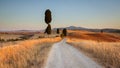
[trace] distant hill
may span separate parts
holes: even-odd
[[[66,28],[70,30],[86,30],[88,28],[78,27],[74,26],[70,26],[68,27],[64,27],[58,28],[61,29]],[[57,28],[52,29],[54,30],[58,29]]]
[[[81,27],[71,26],[67,27],[63,27],[59,28],[60,29],[67,28],[69,30],[83,30],[95,32],[101,32],[99,31],[103,30],[103,32],[107,32],[116,33],[120,33],[120,29],[114,29],[110,28],[100,29],[94,29]],[[52,29],[55,30],[58,28],[56,28]]]
[[[103,32],[107,32],[116,33],[120,33],[120,29],[114,29],[110,28],[100,29],[94,29],[81,27],[71,26],[67,27],[62,27],[58,29],[68,28],[66,29],[71,30],[83,30],[95,32],[101,32],[99,31],[103,30]],[[10,31],[0,30],[0,33],[4,32],[3,33],[5,32],[8,33],[35,33],[44,32],[44,30],[12,30]],[[52,29],[56,31],[57,29],[58,28],[54,28]]]

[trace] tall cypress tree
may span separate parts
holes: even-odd
[[[45,12],[45,23],[48,25],[47,28],[46,28],[44,33],[51,34],[51,25],[50,24],[52,19],[51,12],[48,8]]]

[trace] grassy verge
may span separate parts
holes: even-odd
[[[94,41],[82,40],[74,39],[70,39],[69,38],[68,43],[72,44],[72,46],[73,46],[81,51],[83,51],[85,53],[89,54],[91,57],[96,59],[97,61],[98,62],[103,65],[106,67],[104,68],[120,68],[120,42],[98,42]]]
[[[43,67],[48,55],[48,53],[50,50],[52,46],[52,44],[58,41],[60,41],[60,38],[44,38],[46,39],[31,40],[27,40],[14,45],[7,44],[10,46],[7,46],[0,48],[0,68],[43,68]]]

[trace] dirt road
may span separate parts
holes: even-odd
[[[54,44],[49,54],[47,62],[45,68],[101,68],[103,67],[99,65],[89,58],[83,54],[73,47],[66,43],[66,39],[63,39],[61,42]]]

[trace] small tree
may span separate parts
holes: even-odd
[[[59,34],[60,33],[58,28],[57,30],[57,34]]]
[[[62,34],[63,32],[64,36],[67,36],[67,32],[66,28],[64,28]]]
[[[103,33],[103,30],[100,30],[101,33]]]
[[[46,28],[44,33],[51,34],[51,27],[50,23],[52,19],[51,14],[51,12],[48,8],[45,12],[45,20],[46,24],[48,24],[47,28]]]

